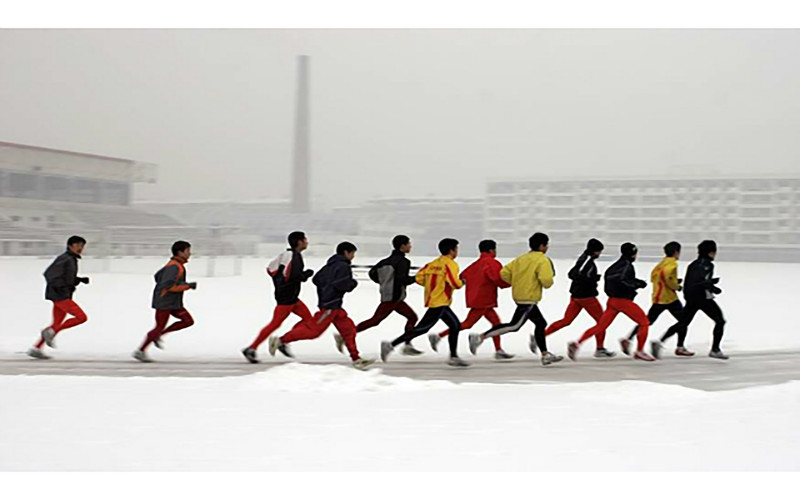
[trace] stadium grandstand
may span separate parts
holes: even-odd
[[[91,241],[91,255],[163,255],[165,246],[177,239],[187,239],[214,251],[218,255],[238,253],[243,250],[226,238],[235,239],[238,229],[234,227],[200,227],[188,225],[166,214],[141,211],[131,205],[135,183],[153,183],[156,179],[156,165],[127,159],[6,142],[0,142],[0,255],[48,255],[61,250],[67,237],[73,234],[81,234]]]

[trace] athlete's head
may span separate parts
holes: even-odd
[[[345,241],[338,244],[336,250],[336,254],[344,257],[351,261],[354,259],[357,249],[353,243]]]
[[[532,235],[529,239],[529,246],[531,251],[537,251],[541,252],[546,253],[549,247],[549,237],[545,233],[541,233],[537,232]]]
[[[483,240],[479,242],[479,249],[480,253],[490,253],[494,256],[496,256],[496,248],[497,246],[495,240]]]
[[[715,258],[717,251],[717,246],[715,240],[703,240],[698,246],[698,257],[707,257],[712,260]]]
[[[171,249],[173,257],[179,257],[187,261],[188,261],[191,255],[191,244],[186,241],[181,240],[174,242]]]
[[[633,262],[637,259],[638,253],[638,249],[635,244],[629,242],[625,242],[627,243],[622,244],[620,248],[621,253],[623,257]]]
[[[452,258],[456,258],[458,255],[458,247],[459,243],[458,240],[451,238],[443,238],[438,244],[438,248],[442,256],[446,255]]]
[[[67,239],[67,247],[69,251],[78,255],[82,254],[84,248],[86,244],[86,240],[80,236],[74,235]]]
[[[663,248],[664,252],[667,257],[671,257],[679,260],[681,250],[681,246],[679,242],[675,241],[668,242]]]
[[[392,240],[392,244],[394,249],[406,254],[410,253],[412,247],[411,242],[409,237],[405,235],[396,235]]]
[[[308,246],[308,241],[306,236],[304,232],[300,231],[294,231],[288,235],[288,242],[292,250],[300,252],[304,251]]]
[[[603,243],[598,240],[594,238],[592,238],[587,241],[586,248],[586,252],[592,256],[597,257],[601,254],[604,249]]]

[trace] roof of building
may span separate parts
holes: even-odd
[[[138,163],[134,160],[89,153],[78,152],[58,149],[10,142],[0,141],[0,147],[12,147],[22,149],[55,153],[77,156],[91,158],[123,162]]]
[[[652,175],[636,175],[618,176],[588,175],[556,176],[542,175],[538,174],[529,176],[499,176],[487,178],[487,183],[502,182],[568,182],[572,183],[581,182],[628,181],[718,181],[741,180],[768,180],[785,179],[800,180],[800,166],[796,172],[764,172],[756,169],[753,174],[716,174],[682,171],[678,172],[668,171]]]

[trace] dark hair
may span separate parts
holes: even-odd
[[[392,240],[393,249],[398,250],[403,246],[409,243],[410,241],[409,237],[401,234],[402,235],[396,235]]]
[[[74,235],[70,237],[69,237],[67,241],[67,246],[71,246],[74,244],[86,244],[86,240],[82,237],[81,236]]]
[[[306,239],[305,233],[301,231],[294,231],[288,235],[288,243],[292,249],[296,248],[301,240]]]
[[[451,238],[443,238],[438,244],[438,248],[441,255],[447,255],[459,245],[459,241],[455,239]]]
[[[546,234],[537,232],[532,235],[529,239],[529,246],[532,251],[539,251],[540,246],[549,244],[549,238]]]
[[[339,255],[344,255],[345,252],[353,252],[358,251],[356,247],[352,242],[345,241],[338,244],[335,252]]]
[[[174,256],[192,246],[191,245],[188,241],[179,240],[179,241],[174,242],[171,248],[172,254]]]
[[[706,256],[711,253],[717,251],[717,246],[715,240],[703,240],[698,246],[698,256]]]
[[[626,242],[621,245],[620,249],[621,255],[627,258],[631,258],[634,255],[638,254],[638,249],[635,244],[630,242]]]
[[[670,241],[672,242],[667,243],[663,248],[665,255],[669,257],[673,256],[676,253],[681,251],[681,247],[680,243],[675,241]]]
[[[604,250],[604,246],[602,242],[594,238],[592,238],[587,241],[586,247],[586,251],[592,253],[596,252],[600,252]]]
[[[496,242],[493,240],[482,240],[479,244],[479,251],[482,252],[488,252],[492,250],[496,250]]]

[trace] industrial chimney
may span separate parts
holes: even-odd
[[[310,211],[309,164],[309,56],[300,54],[297,58],[297,79],[294,140],[292,201],[292,211],[299,213],[306,213]]]

